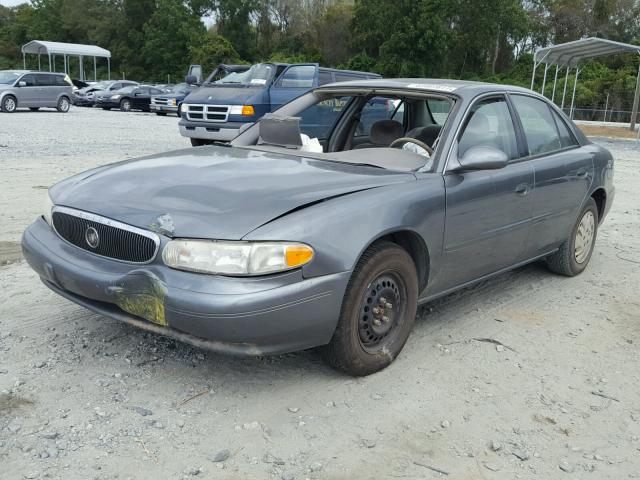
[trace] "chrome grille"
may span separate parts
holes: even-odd
[[[97,255],[121,261],[141,264],[150,262],[155,258],[160,244],[159,237],[154,233],[103,217],[89,213],[65,207],[54,207],[52,215],[53,227],[59,236],[74,246]],[[88,243],[91,239],[88,234],[91,229],[98,239],[97,245],[93,246]]]
[[[152,97],[151,99],[151,103],[157,105],[168,105],[169,101],[167,98],[157,97]]]
[[[225,105],[215,105],[193,104],[184,104],[183,109],[186,113],[186,118],[189,120],[211,122],[225,122],[228,120],[229,110],[229,106]]]

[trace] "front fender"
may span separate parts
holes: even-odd
[[[315,259],[302,269],[305,277],[313,277],[352,270],[365,249],[377,239],[390,233],[405,230],[414,232],[421,236],[429,250],[431,273],[435,274],[440,263],[443,235],[445,206],[444,183],[439,174],[430,174],[413,181],[364,190],[325,201],[294,212],[266,224],[245,236],[244,240],[270,240],[299,241],[311,245],[315,251]]]

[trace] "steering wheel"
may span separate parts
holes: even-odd
[[[425,143],[417,139],[410,137],[401,137],[390,143],[389,148],[401,148],[404,144],[409,143],[414,143],[428,152],[430,156],[433,155],[434,150],[429,146]]]

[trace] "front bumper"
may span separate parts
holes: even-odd
[[[335,329],[349,276],[347,272],[306,279],[299,270],[279,275],[249,278],[237,278],[198,274],[170,269],[157,259],[147,265],[133,265],[96,256],[63,241],[43,219],[39,218],[23,233],[22,246],[24,257],[49,288],[72,301],[103,315],[192,344],[220,352],[241,355],[277,354],[309,348],[328,343]]]
[[[89,99],[86,97],[81,97],[73,95],[72,102],[75,106],[92,106],[94,102],[93,103],[93,99]]]
[[[184,137],[222,141],[231,141],[239,134],[241,126],[245,124],[234,122],[222,122],[218,123],[212,122],[207,123],[203,122],[199,123],[187,121],[182,118],[179,123],[180,134]]]
[[[178,106],[170,105],[161,105],[153,104],[154,103],[150,104],[150,111],[155,112],[160,112],[177,113],[178,111]]]

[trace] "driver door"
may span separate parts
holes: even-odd
[[[531,162],[521,160],[523,147],[518,139],[511,109],[504,96],[499,95],[481,99],[471,108],[455,146],[444,176],[446,193],[446,210],[442,288],[452,288],[528,259],[528,244],[533,214],[532,191],[534,187],[534,170]],[[503,150],[511,160],[505,168],[494,170],[466,171],[453,171],[452,168],[468,149],[475,146],[489,146]]]

